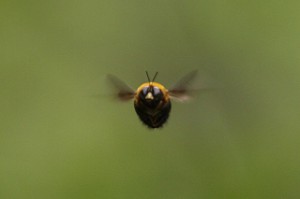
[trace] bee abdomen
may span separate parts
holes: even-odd
[[[135,103],[134,106],[137,114],[142,122],[150,128],[160,128],[165,124],[169,117],[169,114],[171,110],[171,105],[170,101],[168,101],[161,107],[157,110],[152,110],[140,105],[140,104]]]

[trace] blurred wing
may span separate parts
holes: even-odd
[[[126,101],[130,100],[134,97],[135,93],[136,92],[125,83],[121,80],[115,76],[110,74],[108,74],[106,79],[109,84],[110,85],[111,85],[116,92],[116,95],[118,99],[122,101]]]
[[[191,99],[191,94],[196,91],[200,89],[201,88],[193,88],[193,84],[197,75],[197,70],[194,70],[184,76],[169,89],[169,94],[171,98],[178,101],[183,102],[187,101]]]

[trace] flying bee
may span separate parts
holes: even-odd
[[[154,76],[151,80],[147,71],[145,72],[149,81],[140,85],[135,91],[125,84],[125,83],[115,76],[111,75],[106,76],[108,79],[118,91],[117,96],[119,100],[123,101],[127,101],[133,99],[134,103],[134,107],[137,114],[141,121],[150,128],[161,128],[165,124],[169,117],[171,109],[171,99],[174,99],[178,101],[183,102],[189,100],[190,98],[188,87],[197,74],[197,71],[193,71],[189,73],[182,78],[175,84],[170,89],[166,89],[161,83],[155,82],[158,72],[156,72]]]

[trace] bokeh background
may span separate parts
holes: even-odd
[[[1,0],[0,5],[0,199],[34,198],[39,199],[154,198],[171,198],[208,199],[212,198],[249,199],[268,198],[291,199],[300,197],[300,127],[299,123],[300,27],[299,1],[220,1],[177,1],[165,0],[155,1],[88,0],[36,1]],[[199,71],[198,80],[210,79],[206,84],[219,85],[216,91],[199,93],[191,103],[174,103],[170,119],[163,129],[150,131],[138,119],[134,111],[132,102],[119,103],[111,99],[103,77],[109,73],[116,75],[135,88],[146,80],[145,70],[152,74],[159,70],[158,81],[168,87],[185,74],[195,69]]]

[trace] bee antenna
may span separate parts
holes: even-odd
[[[150,83],[150,79],[149,75],[147,71],[145,71],[148,79],[149,85]]]
[[[158,72],[156,72],[154,77],[153,77],[152,81],[153,83],[158,74]]]

